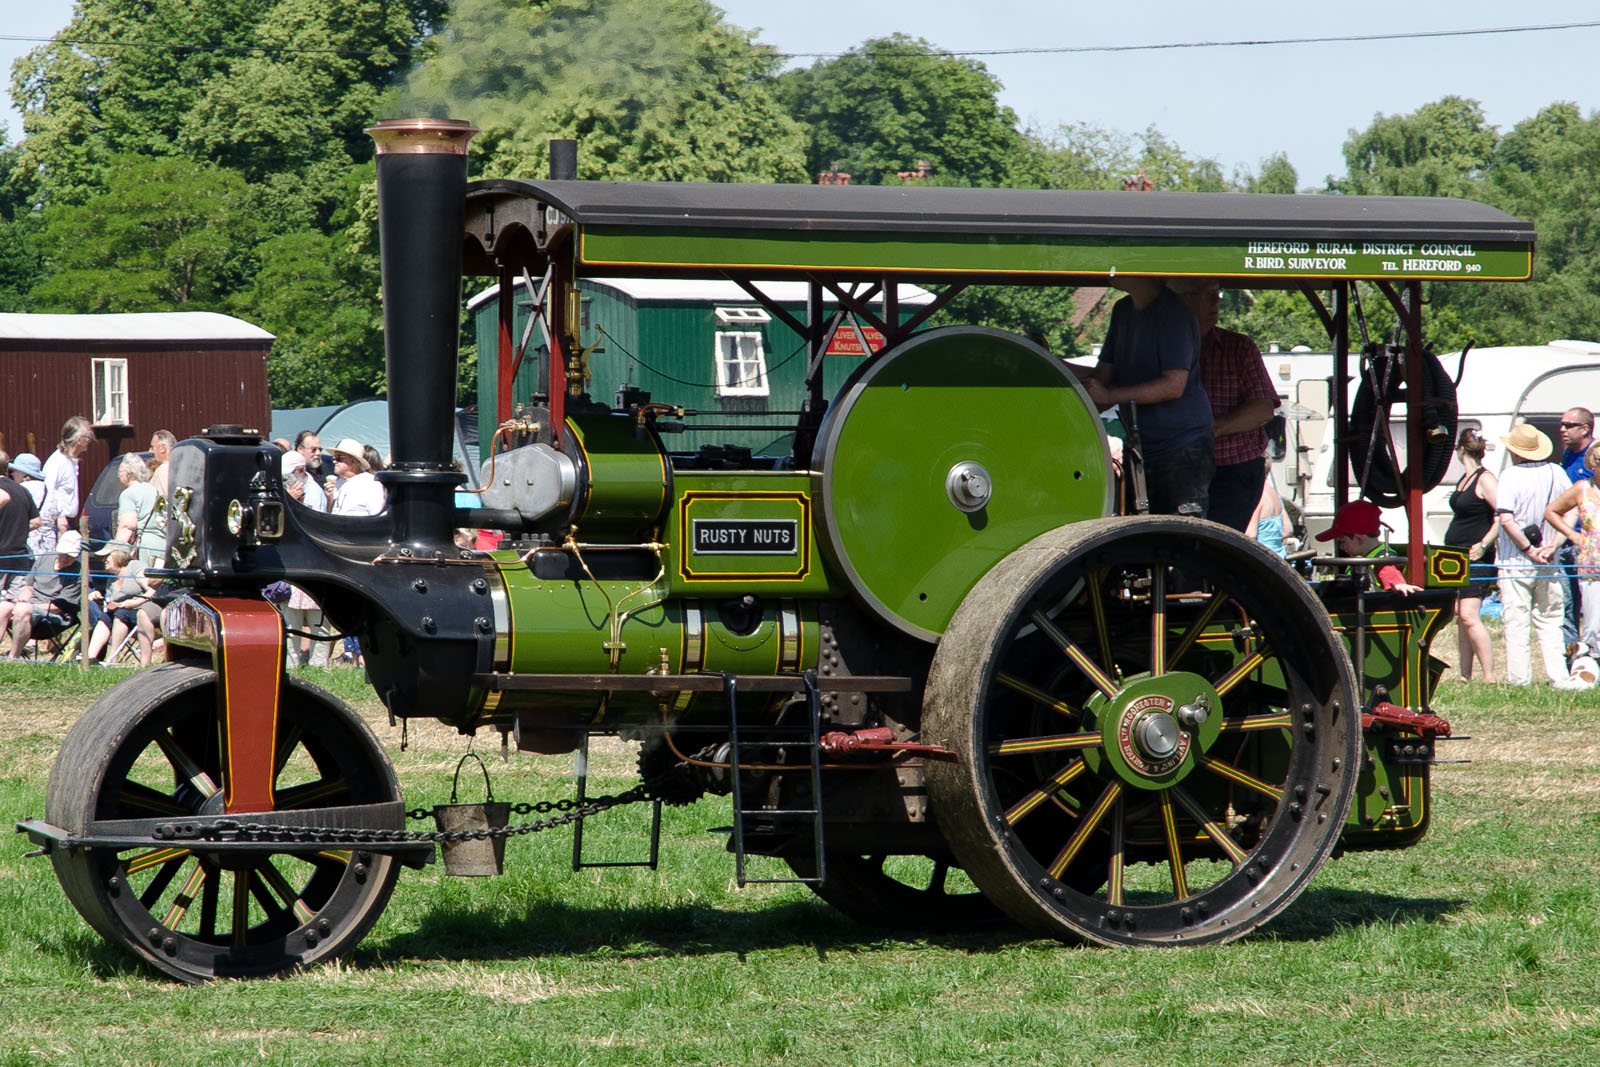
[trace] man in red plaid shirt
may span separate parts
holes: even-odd
[[[1218,327],[1221,285],[1215,277],[1168,280],[1195,313],[1201,336],[1199,374],[1212,409],[1216,468],[1210,487],[1209,518],[1253,537],[1255,532],[1244,529],[1261,498],[1265,481],[1267,437],[1263,427],[1270,420],[1280,401],[1258,348],[1248,336]]]

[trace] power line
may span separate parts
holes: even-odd
[[[958,57],[980,57],[1026,55],[1103,54],[1127,52],[1280,46],[1285,45],[1360,43],[1547,32],[1600,27],[1600,19],[1550,24],[1339,35],[1108,45],[1043,46],[987,49],[934,49],[936,54]],[[253,52],[277,54],[325,54],[355,56],[409,56],[413,50],[400,48],[361,49],[305,48],[249,44],[192,45],[144,41],[99,40],[0,34],[0,40],[30,43],[54,43],[91,48],[140,48],[178,52]],[[778,52],[774,56],[784,59],[833,59],[852,54],[848,52]],[[928,54],[924,49],[887,50],[878,54],[915,56]],[[701,61],[742,61],[741,57],[701,56]]]
[[[1351,35],[1339,35],[1116,45],[1050,46],[1005,48],[980,50],[938,50],[952,56],[973,57],[1010,55],[1111,53],[1124,52],[1334,43],[1360,43],[1378,41],[1498,35],[1600,27],[1600,19],[1552,24],[1447,30],[1405,31]],[[837,58],[850,53],[784,53],[785,58]],[[904,54],[922,54],[907,49]]]

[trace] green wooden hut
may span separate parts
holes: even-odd
[[[692,451],[707,439],[749,447],[758,455],[787,455],[796,415],[805,396],[806,351],[803,339],[732,281],[608,278],[579,280],[582,346],[590,351],[588,392],[595,401],[615,405],[626,386],[649,392],[652,400],[690,410],[682,443],[668,441],[673,451]],[[479,361],[479,409],[486,424],[496,410],[498,286],[490,287],[470,299]],[[846,324],[836,332],[824,366],[825,395],[831,395],[867,354],[854,328]],[[547,388],[539,377],[545,361],[537,358],[541,337],[535,328],[513,386],[513,404],[520,405]],[[803,281],[758,282],[763,295],[803,322],[809,286]],[[933,294],[915,285],[900,285],[897,298],[902,322],[933,301]],[[513,335],[514,347],[526,333],[531,297],[519,286]],[[864,325],[867,344],[874,350],[883,343],[877,331]],[[832,294],[824,292],[824,313],[831,314],[838,306]]]

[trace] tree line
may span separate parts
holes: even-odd
[[[705,0],[215,0],[160,5],[81,0],[68,27],[13,66],[12,94],[24,116],[24,138],[0,145],[0,311],[65,312],[212,310],[238,315],[277,334],[268,379],[278,406],[339,402],[384,391],[372,147],[362,130],[377,117],[428,114],[465,118],[481,129],[470,162],[474,176],[542,176],[550,138],[576,138],[582,179],[803,183],[839,170],[857,184],[893,184],[925,163],[924,184],[1115,190],[1136,179],[1157,190],[1295,193],[1299,176],[1282,153],[1227,176],[1213,159],[1189,154],[1153,127],[1132,136],[1081,124],[1023,129],[985,66],[905,35],[868,40],[843,55],[794,69]],[[1432,336],[1439,348],[1600,336],[1600,285],[1595,285],[1600,119],[1558,102],[1500,135],[1474,101],[1450,96],[1407,115],[1380,116],[1344,144],[1346,174],[1319,192],[1473,197],[1535,222],[1539,234],[1534,283],[1518,286],[1432,288]],[[1057,352],[1086,352],[1089,341],[1066,292],[1005,287],[971,289],[944,311],[945,318],[1041,332]],[[1226,320],[1265,343],[1327,345],[1321,326],[1297,294],[1230,293]],[[470,395],[474,360],[463,359],[463,395]]]

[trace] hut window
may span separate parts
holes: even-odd
[[[770,315],[765,311],[759,308],[747,307],[717,307],[715,311],[715,318],[719,324],[728,325],[762,325],[771,321]]]
[[[722,396],[768,396],[769,390],[763,340],[761,332],[717,332],[716,337],[716,377],[718,394]]]
[[[98,425],[116,424],[125,425],[129,422],[127,390],[127,360],[123,358],[98,358],[92,360],[93,398],[92,408],[94,415],[93,422]]]

